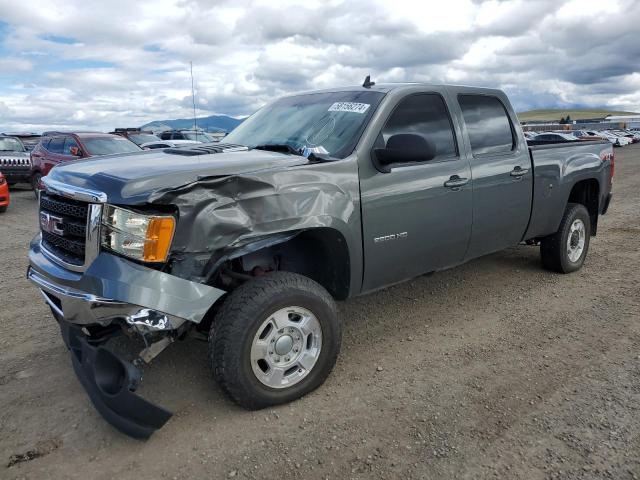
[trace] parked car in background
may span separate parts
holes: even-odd
[[[640,141],[640,131],[635,131],[631,129],[628,129],[625,131],[632,135],[637,139]]]
[[[547,142],[560,143],[564,142],[579,141],[576,137],[570,134],[566,133],[547,132],[543,132],[536,135],[532,140],[539,142]]]
[[[527,131],[523,131],[524,136],[526,140],[532,140],[538,134],[535,132]]]
[[[610,142],[614,146],[619,147],[623,145],[617,136],[612,135],[605,131],[592,131],[590,130],[585,132],[595,140],[595,137],[599,137],[604,139]]]
[[[30,132],[5,132],[3,135],[17,138],[21,140],[26,150],[30,152],[36,146],[40,139],[41,135],[36,133]]]
[[[149,150],[164,148],[172,148],[185,145],[190,145],[203,143],[190,140],[162,140],[158,139],[157,141],[153,141],[139,145],[142,149],[151,149]]]
[[[618,132],[613,130],[609,130],[600,133],[606,133],[614,137],[619,139],[619,142],[620,146],[624,146],[628,145],[632,143],[632,140],[630,139]]]
[[[53,167],[61,163],[73,161],[88,157],[136,152],[143,150],[138,146],[123,136],[94,132],[46,132],[32,152],[31,182],[34,192],[38,190],[42,176],[46,176]]]
[[[571,132],[571,134],[580,140],[585,141],[598,141],[605,140],[605,138],[594,134],[590,135],[586,130],[575,130]]]
[[[25,148],[21,140],[17,137],[0,135],[0,171],[2,171],[6,182],[11,185],[21,182],[29,182],[31,167],[30,153]]]
[[[145,143],[155,142],[160,140],[160,138],[150,131],[143,131],[138,128],[116,128],[111,134],[119,135],[124,137],[135,143],[136,145],[141,146]]]
[[[634,134],[634,133],[623,130],[617,130],[613,132],[613,133],[619,136],[622,136],[629,139],[632,143],[636,143],[640,140],[640,136]]]
[[[10,203],[10,194],[7,182],[2,172],[0,170],[0,214],[6,211]]]
[[[203,132],[195,130],[172,130],[163,132],[159,135],[161,140],[190,140],[205,143],[215,142],[216,140],[211,136]]]

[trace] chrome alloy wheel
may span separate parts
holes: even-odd
[[[311,372],[319,357],[322,345],[322,331],[320,323],[312,312],[302,307],[292,306],[278,310],[267,318],[259,327],[254,337],[251,347],[250,359],[253,372],[258,380],[266,386],[277,389],[289,387],[296,384],[302,380]]]
[[[578,261],[584,251],[586,239],[586,231],[584,223],[581,219],[576,219],[571,225],[567,241],[567,254],[570,261],[574,263]]]

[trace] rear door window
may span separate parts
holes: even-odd
[[[53,137],[47,146],[47,150],[55,154],[63,154],[63,152],[65,137]]]
[[[458,100],[462,111],[472,150],[474,156],[492,154],[500,154],[509,152],[515,148],[515,140],[512,127],[505,107],[498,98],[486,95],[459,95]]]

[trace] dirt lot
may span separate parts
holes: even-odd
[[[538,248],[522,246],[472,262],[464,266],[340,304],[346,327],[341,358],[326,384],[311,395],[286,406],[258,412],[246,412],[228,401],[211,379],[205,360],[206,344],[194,340],[173,345],[146,372],[140,393],[176,412],[172,420],[145,443],[122,436],[99,417],[75,376],[58,330],[38,293],[25,279],[27,243],[36,231],[36,203],[29,191],[13,191],[11,209],[0,217],[0,327],[0,478],[444,478],[640,478],[640,145],[616,150],[615,196],[609,214],[601,220],[599,235],[593,241],[584,269],[566,277],[541,270]]]

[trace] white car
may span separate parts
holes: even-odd
[[[566,133],[552,132],[541,132],[534,137],[533,140],[538,141],[556,142],[579,141],[574,135]]]
[[[190,144],[199,144],[203,142],[199,142],[190,140],[157,140],[159,141],[154,141],[141,144],[140,147],[147,150],[154,149],[167,148],[171,148],[185,145]]]
[[[620,140],[620,144],[621,146],[625,146],[632,143],[632,140],[626,137],[622,134],[618,132],[610,130],[609,130],[605,132],[611,135],[612,135]]]
[[[602,137],[606,139],[615,146],[623,146],[629,144],[625,140],[621,140],[620,137],[613,135],[607,131],[596,131],[598,132],[594,132],[597,136]]]

